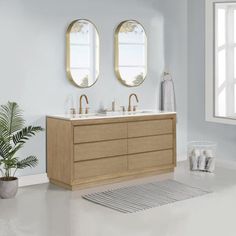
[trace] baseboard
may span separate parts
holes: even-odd
[[[41,184],[50,182],[49,181],[49,180],[46,173],[42,174],[41,174],[25,176],[18,177],[19,179],[19,186],[21,187],[25,186]]]
[[[25,186],[41,184],[48,183],[49,181],[49,180],[46,173],[42,174],[38,174],[36,175],[24,176],[18,177],[19,179],[19,186],[21,187]],[[225,168],[232,169],[236,169],[236,161],[224,160],[220,159],[216,159],[216,165]],[[178,158],[178,162],[182,162],[186,160],[186,157],[182,156],[180,157],[182,158]]]

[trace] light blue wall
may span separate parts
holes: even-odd
[[[75,98],[84,93],[88,94],[91,110],[97,110],[101,105],[110,106],[112,101],[115,97],[120,105],[127,105],[128,95],[132,92],[137,93],[140,99],[140,108],[153,109],[158,107],[160,77],[165,67],[172,71],[176,86],[178,117],[178,160],[185,155],[187,139],[187,11],[187,0],[118,0],[59,0],[0,0],[0,27],[1,31],[0,48],[0,70],[1,86],[0,105],[10,100],[18,102],[23,109],[28,123],[36,123],[45,126],[45,115],[50,114],[59,114],[64,113],[64,106],[67,96],[72,94]],[[100,34],[101,46],[100,77],[97,83],[91,88],[82,90],[75,87],[67,81],[65,70],[65,33],[70,22],[80,18],[89,19],[95,23]],[[139,88],[128,88],[120,84],[115,77],[113,66],[113,36],[115,28],[120,22],[129,19],[139,20],[145,27],[148,39],[148,73],[147,80]],[[28,169],[23,171],[20,175],[36,174],[45,172],[45,133],[42,133],[27,144],[21,154],[35,154],[41,159],[38,167],[32,170]]]
[[[204,46],[205,38],[205,0],[188,0],[188,141],[197,140],[210,140],[218,143],[218,158],[232,160],[236,160],[236,126],[232,125],[224,125],[205,121],[205,58],[205,44]]]

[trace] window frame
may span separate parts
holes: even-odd
[[[215,95],[215,84],[216,80],[215,75],[215,57],[216,59],[215,50],[215,20],[214,22],[215,16],[215,3],[236,3],[236,1],[222,0],[206,0],[205,3],[205,59],[205,109],[206,121],[219,123],[230,124],[236,125],[236,118],[216,116],[215,110],[216,106]]]

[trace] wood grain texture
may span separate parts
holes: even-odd
[[[55,180],[51,178],[49,179],[50,183],[51,183],[58,186],[69,190],[73,190],[73,184],[67,184],[57,180]]]
[[[63,183],[71,183],[72,179],[73,172],[72,165],[73,155],[72,132],[73,127],[69,121],[59,120],[55,119],[47,118],[47,171],[48,177],[62,182]]]
[[[128,125],[128,137],[138,137],[154,135],[167,134],[172,133],[173,131],[172,123],[173,125],[172,119],[166,119],[164,120],[155,120],[147,121],[129,122]]]
[[[177,155],[176,144],[177,146],[176,142],[177,144],[176,135],[177,137],[176,132],[176,116],[174,116],[172,120],[173,124],[172,126],[173,128],[173,161],[175,168],[176,166],[177,159]]]
[[[102,124],[124,123],[131,122],[143,121],[154,120],[173,119],[177,116],[176,115],[175,113],[171,114],[167,114],[163,113],[164,114],[154,115],[136,116],[117,117],[102,118],[94,119],[84,119],[74,120],[70,120],[73,126],[78,126]],[[64,119],[67,120],[68,122],[68,119]]]
[[[156,175],[172,172],[174,171],[174,169],[173,165],[171,166],[165,166],[157,168],[152,169],[134,170],[116,175],[100,176],[100,177],[84,179],[80,180],[79,179],[74,181],[72,186],[72,190],[75,190],[87,188],[101,185],[119,182],[129,180],[133,180],[139,178]]]
[[[149,175],[170,172],[176,164],[176,114],[169,115],[143,116],[137,116],[102,119],[66,120],[66,119],[47,118],[47,165],[48,175],[51,182],[58,185],[72,190],[82,188],[95,186],[101,184],[117,182],[128,179],[132,179]]]
[[[164,165],[169,165],[174,164],[173,161],[173,150],[165,150],[161,151],[151,152],[138,154],[130,155],[128,157],[128,169],[131,170],[140,169],[153,168],[157,168]]]
[[[109,140],[127,138],[127,124],[125,123],[118,123],[114,124],[107,124],[83,126],[75,126],[74,131],[74,143],[80,143],[91,142]]]
[[[169,149],[173,147],[173,136],[171,133],[170,135],[166,135],[152,136],[137,138],[132,138],[128,139],[128,153],[130,154],[147,152],[160,150]]]
[[[88,143],[78,144],[74,145],[74,161],[80,161],[108,157],[126,155],[127,153],[127,141],[126,139],[122,139],[120,140],[104,141],[100,142]]]
[[[74,178],[76,179],[80,179],[92,177],[108,175],[110,174],[114,174],[118,175],[119,173],[126,172],[127,170],[127,156],[118,156],[120,157],[106,158],[97,160],[93,160],[81,162],[76,162],[74,165]]]

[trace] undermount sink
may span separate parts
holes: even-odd
[[[96,116],[100,114],[98,113],[89,113],[87,114],[77,114],[76,117],[87,117]]]
[[[156,110],[139,110],[135,111],[127,112],[118,111],[114,112],[110,111],[93,113],[84,114],[68,115],[54,115],[50,117],[55,117],[63,119],[73,120],[88,119],[95,119],[112,118],[127,117],[136,116],[140,116],[157,115],[161,115],[174,113],[176,112],[164,112]]]
[[[158,111],[150,110],[139,110],[137,111],[130,112],[128,113],[135,114],[140,114],[153,113],[157,112]]]
[[[131,112],[127,111],[126,112],[120,111],[108,111],[104,113],[103,112],[99,114],[102,114],[100,115],[111,116],[124,116],[131,115],[142,114],[146,114],[157,113],[157,111],[151,110],[139,110],[135,111],[129,111]]]
[[[99,116],[101,116],[101,114],[97,113],[89,113],[87,114],[81,114],[71,115],[70,117],[73,119],[85,118],[89,118]]]
[[[106,117],[104,118],[113,117],[121,117],[126,116],[139,115],[144,114],[142,115],[149,114],[157,113],[157,111],[151,110],[138,110],[136,111],[127,112],[117,111],[114,112],[110,111],[94,113],[82,114],[78,114],[71,116],[71,119],[78,119],[95,118],[99,118]]]

